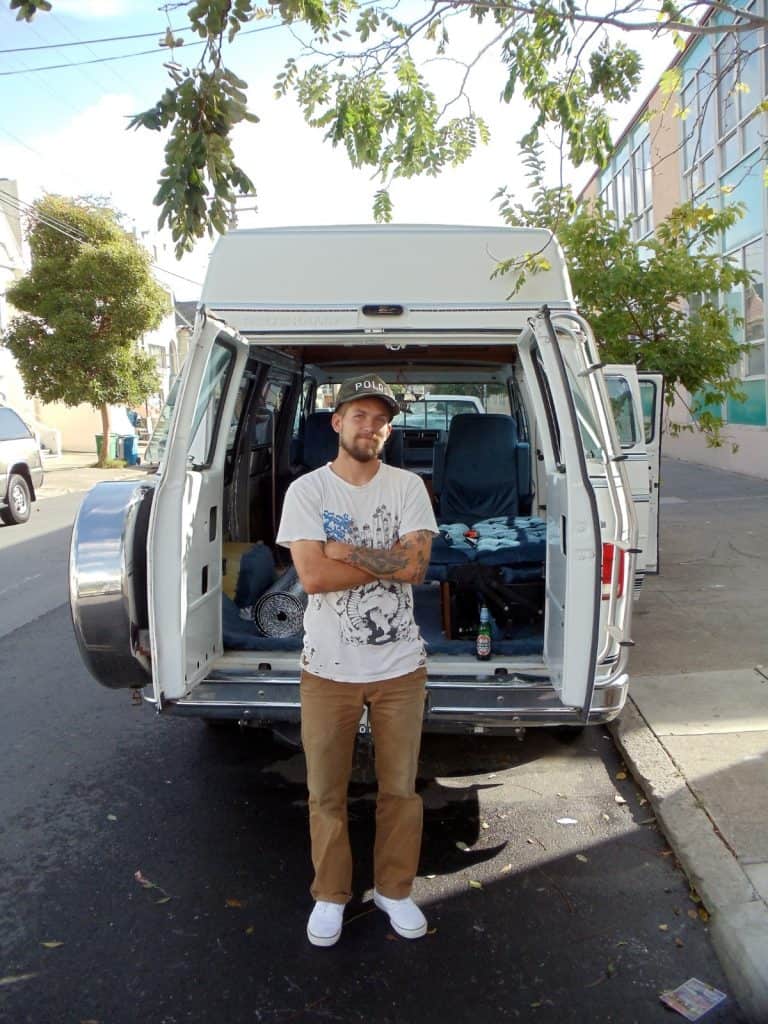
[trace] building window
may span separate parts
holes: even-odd
[[[681,94],[681,105],[685,116],[683,122],[682,157],[685,195],[688,200],[702,196],[715,182],[715,166],[714,155],[716,99],[711,57],[707,57],[691,75]]]
[[[628,157],[625,150],[614,166],[618,168],[600,191],[599,197],[615,215],[619,224],[629,217],[634,217],[632,232],[634,239],[639,240],[651,234],[653,229],[652,204],[652,173],[649,135],[645,132],[636,138],[634,147]]]
[[[167,351],[165,347],[151,344],[148,344],[148,354],[153,357],[159,369],[165,370],[168,365]]]
[[[753,283],[744,288],[743,302],[744,316],[744,340],[750,347],[745,355],[743,363],[743,377],[748,378],[757,376],[762,377],[766,374],[765,343],[765,319],[763,269],[763,239],[758,239],[743,248],[742,253],[743,266],[755,275]]]
[[[760,144],[760,118],[755,113],[755,107],[763,98],[760,42],[757,31],[738,36],[728,35],[717,45],[715,58],[718,75],[717,93],[718,137],[720,143],[721,171],[725,171]]]

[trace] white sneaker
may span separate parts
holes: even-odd
[[[317,901],[307,924],[307,936],[312,945],[322,947],[330,947],[337,942],[341,934],[345,904],[323,901]]]
[[[425,936],[427,929],[427,921],[421,910],[410,897],[402,899],[393,899],[382,896],[374,889],[373,900],[375,905],[389,916],[390,923],[395,932],[404,938],[413,939]]]

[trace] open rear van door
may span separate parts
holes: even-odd
[[[526,331],[519,341],[519,349],[530,388],[537,422],[542,424],[542,451],[546,481],[546,608],[544,656],[553,686],[564,705],[582,708],[585,721],[590,704],[596,668],[601,592],[601,536],[595,496],[590,483],[573,400],[561,351],[548,312],[542,312],[535,318],[532,331]]]
[[[638,374],[645,438],[645,445],[648,461],[650,481],[650,491],[648,537],[645,572],[655,574],[659,572],[660,474],[661,441],[664,389],[664,377],[661,373],[641,372]]]
[[[239,384],[248,356],[248,344],[225,325],[204,312],[199,316],[182,376],[150,518],[147,547],[150,631],[154,695],[159,709],[165,701],[181,698],[210,671],[211,663],[221,654],[223,485],[227,440]]]

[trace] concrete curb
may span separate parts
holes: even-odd
[[[619,719],[608,726],[634,777],[645,793],[673,850],[692,885],[700,895],[711,917],[712,940],[736,998],[751,1024],[764,1024],[768,1019],[768,908],[755,891],[750,880],[734,856],[716,832],[710,819],[658,738],[630,698]]]

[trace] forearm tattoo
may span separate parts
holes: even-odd
[[[374,549],[362,547],[352,547],[345,561],[366,571],[379,578],[387,578],[419,583],[425,578],[430,556],[432,535],[429,530],[411,532],[391,549]]]

